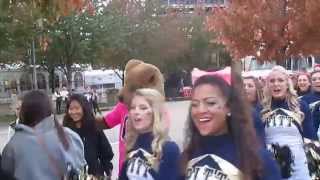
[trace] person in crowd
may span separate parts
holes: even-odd
[[[262,145],[265,145],[265,139],[264,124],[263,124],[260,116],[261,106],[261,101],[263,98],[263,89],[259,82],[255,77],[251,76],[246,76],[248,77],[243,77],[243,82],[245,93],[247,97],[247,99],[252,108],[252,117],[256,131],[256,132],[259,137],[261,141]]]
[[[320,64],[316,64],[314,67],[313,71],[320,71]]]
[[[56,109],[56,113],[59,114],[61,113],[61,109],[62,97],[60,93],[60,90],[58,89],[56,89],[53,95],[53,98],[52,96],[54,103],[55,101]]]
[[[303,96],[302,97],[301,99],[307,103],[311,112],[315,130],[317,132],[319,128],[320,120],[320,69],[319,71],[315,71],[311,73],[311,92]]]
[[[269,74],[267,78],[267,82],[264,94],[264,99],[262,103],[263,108],[261,112],[263,121],[265,122],[265,129],[267,146],[274,154],[281,167],[282,176],[284,179],[297,180],[301,179],[306,180],[310,179],[307,163],[306,155],[303,148],[303,137],[311,139],[317,139],[313,126],[310,112],[306,103],[298,99],[292,82],[286,69],[281,66],[275,66]]]
[[[15,128],[15,133],[3,150],[2,157],[1,166],[4,171],[9,174],[20,180],[36,180],[40,179],[53,180],[59,180],[69,174],[79,174],[81,170],[86,164],[84,154],[83,143],[78,135],[68,128],[63,128],[54,117],[52,113],[51,101],[47,95],[41,91],[35,90],[26,94],[22,99],[22,103],[19,117],[20,121]]]
[[[21,107],[22,102],[22,98],[21,96],[17,96],[17,97],[13,102],[11,106],[11,107],[13,110],[15,114],[16,118],[13,122],[11,122],[8,128],[8,141],[10,140],[14,133],[14,129],[15,127],[19,122],[19,115]]]
[[[311,73],[311,91],[310,93],[303,96],[302,98],[309,106],[311,110],[317,102],[320,101],[320,71],[315,71]]]
[[[98,95],[95,88],[94,90],[93,88],[92,95],[92,102],[94,113],[97,114],[97,112],[101,114],[101,112],[98,105]]]
[[[306,73],[300,73],[299,75],[298,73],[297,80],[297,93],[299,97],[307,94],[310,93],[311,89],[311,81],[310,76]]]
[[[85,156],[88,166],[88,174],[92,175],[97,178],[105,176],[110,176],[113,168],[111,161],[114,155],[110,144],[107,138],[102,130],[98,131],[95,125],[95,118],[89,103],[83,95],[79,94],[72,94],[69,98],[66,108],[66,112],[64,117],[63,124],[64,126],[69,128],[79,134],[84,144]]]
[[[147,180],[151,179],[158,180],[176,180],[178,177],[179,162],[180,154],[179,149],[176,143],[169,140],[167,126],[164,119],[164,96],[156,90],[145,88],[143,89],[139,89],[134,93],[133,98],[130,104],[126,138],[127,143],[126,150],[127,154],[125,162],[120,174],[119,180]]]
[[[61,89],[60,94],[62,99],[62,103],[64,106],[65,107],[69,96],[69,92],[67,88],[66,87],[62,87],[62,91]]]
[[[218,75],[204,75],[197,79],[194,84],[187,123],[185,142],[181,160],[181,179],[194,179],[192,180],[217,179],[266,180],[280,180],[280,174],[279,169],[269,152],[261,146],[254,131],[250,114],[250,109],[243,96],[241,96],[242,86],[237,82],[241,81],[240,77],[234,76],[238,79],[233,78],[232,85],[228,83],[228,78],[224,79]]]

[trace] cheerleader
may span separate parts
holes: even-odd
[[[135,93],[129,107],[129,118],[127,126],[126,141],[127,146],[126,147],[127,156],[123,167],[121,170],[119,180],[176,180],[178,177],[179,154],[180,154],[177,144],[169,140],[167,127],[164,118],[164,111],[163,107],[164,103],[164,97],[157,91],[153,89],[138,89]]]
[[[184,150],[182,156],[181,179],[192,180],[214,180],[218,179],[225,180],[280,180],[280,173],[276,164],[272,159],[271,155],[263,148],[259,144],[253,127],[249,109],[240,93],[241,87],[235,84],[232,86],[218,75],[205,75],[196,80],[192,91],[191,104],[189,115],[187,122],[186,139]]]
[[[306,180],[310,179],[307,165],[307,161],[303,146],[303,136],[312,139],[317,138],[314,130],[310,112],[307,105],[304,102],[297,99],[297,95],[287,72],[282,66],[275,66],[268,76],[262,104],[263,108],[261,114],[262,114],[262,118],[265,124],[266,142],[269,149],[274,153],[276,158],[281,166],[281,171],[283,179],[298,180]]]

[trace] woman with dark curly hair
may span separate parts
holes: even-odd
[[[280,180],[280,175],[279,170],[269,153],[263,147],[259,145],[253,126],[249,108],[243,95],[240,81],[240,77],[236,76],[232,80],[233,85],[229,84],[218,75],[205,75],[196,80],[192,91],[191,106],[189,112],[189,117],[187,121],[186,140],[182,158],[182,179],[207,180],[221,179],[244,180]]]
[[[66,113],[64,117],[63,124],[64,126],[68,127],[79,134],[84,144],[85,158],[88,164],[88,174],[98,177],[106,175],[110,177],[113,167],[111,161],[114,155],[110,144],[103,131],[98,131],[95,125],[95,121],[91,106],[84,96],[79,94],[74,94],[69,97],[66,108]]]

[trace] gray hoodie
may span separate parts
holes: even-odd
[[[84,156],[84,146],[79,136],[74,132],[68,128],[63,127],[70,145],[68,150],[65,150],[58,136],[54,123],[53,116],[51,116],[46,118],[36,125],[34,128],[21,124],[16,125],[15,133],[3,150],[1,165],[4,171],[14,175],[18,180],[59,180],[62,178],[57,175],[57,165],[60,169],[65,174],[67,170],[67,164],[70,163],[75,170],[80,170],[86,163]],[[45,146],[40,144],[37,135],[43,139]],[[54,159],[55,163],[50,160],[51,157]],[[49,158],[48,152],[51,156]]]

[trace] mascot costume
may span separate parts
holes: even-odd
[[[123,163],[125,159],[125,141],[124,139],[126,131],[126,122],[128,118],[128,106],[131,100],[132,96],[136,89],[143,88],[151,88],[157,90],[164,95],[164,79],[159,69],[155,66],[151,64],[145,63],[143,61],[139,60],[132,59],[127,63],[125,67],[124,82],[124,87],[120,90],[119,95],[119,101],[111,111],[103,117],[102,121],[106,128],[112,128],[120,124],[119,145],[119,173]]]

